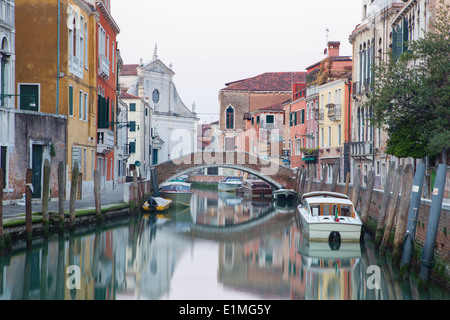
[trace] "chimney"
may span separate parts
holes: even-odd
[[[340,53],[340,42],[338,41],[329,41],[328,44],[328,56],[331,57],[338,57]]]

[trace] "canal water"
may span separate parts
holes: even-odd
[[[391,265],[388,258],[380,258],[374,249],[372,238],[366,234],[360,243],[331,246],[327,243],[310,242],[303,237],[292,207],[266,201],[239,198],[235,195],[204,190],[194,190],[190,208],[172,209],[165,216],[143,215],[120,221],[109,227],[87,229],[71,237],[55,237],[46,242],[34,245],[32,250],[25,250],[0,259],[0,300],[79,300],[147,300],[251,300],[255,299],[298,300],[446,300],[450,298],[448,293],[432,285],[429,290],[420,292],[417,285],[417,275],[413,273],[409,281],[399,280],[399,270]]]

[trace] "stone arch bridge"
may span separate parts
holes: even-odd
[[[158,185],[171,180],[180,175],[187,174],[193,170],[206,168],[217,167],[236,169],[254,175],[268,183],[275,188],[279,189],[283,187],[287,189],[292,189],[294,184],[296,172],[290,168],[245,152],[196,152],[176,159],[170,160],[154,166],[156,173]]]

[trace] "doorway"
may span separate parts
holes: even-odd
[[[43,153],[43,145],[34,145],[36,144],[32,145],[32,169],[33,181],[32,183],[34,192],[32,193],[32,197],[35,198],[41,198],[42,196],[42,175]]]

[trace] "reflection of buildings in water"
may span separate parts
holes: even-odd
[[[211,191],[197,190],[193,189],[193,199],[191,212],[194,216],[192,220],[195,224],[211,226],[228,226],[240,224],[256,218],[271,211],[272,207],[272,203],[270,199],[244,199],[231,193]]]
[[[279,298],[285,297],[289,299],[289,286],[287,282],[283,280],[283,257],[282,253],[283,247],[280,233],[265,236],[245,243],[237,242],[224,242],[219,244],[219,263],[218,278],[221,283],[228,287],[232,287],[239,291],[248,292],[266,297],[272,296]]]
[[[139,232],[134,241],[130,242],[126,250],[126,290],[120,293],[121,297],[128,299],[131,297],[138,299],[159,299],[168,294],[170,289],[170,282],[177,263],[185,249],[186,244],[185,241],[157,226],[155,221],[148,221],[138,228]]]
[[[341,243],[337,250],[331,246],[328,242],[320,242],[310,241],[302,235],[298,227],[292,227],[284,242],[289,246],[289,254],[285,256],[287,268],[285,270],[285,274],[289,279],[291,286],[291,295],[293,299],[346,300],[358,299],[357,294],[358,290],[355,288],[361,281],[355,278],[360,277],[359,270],[359,264],[361,256],[361,247],[360,243]]]

